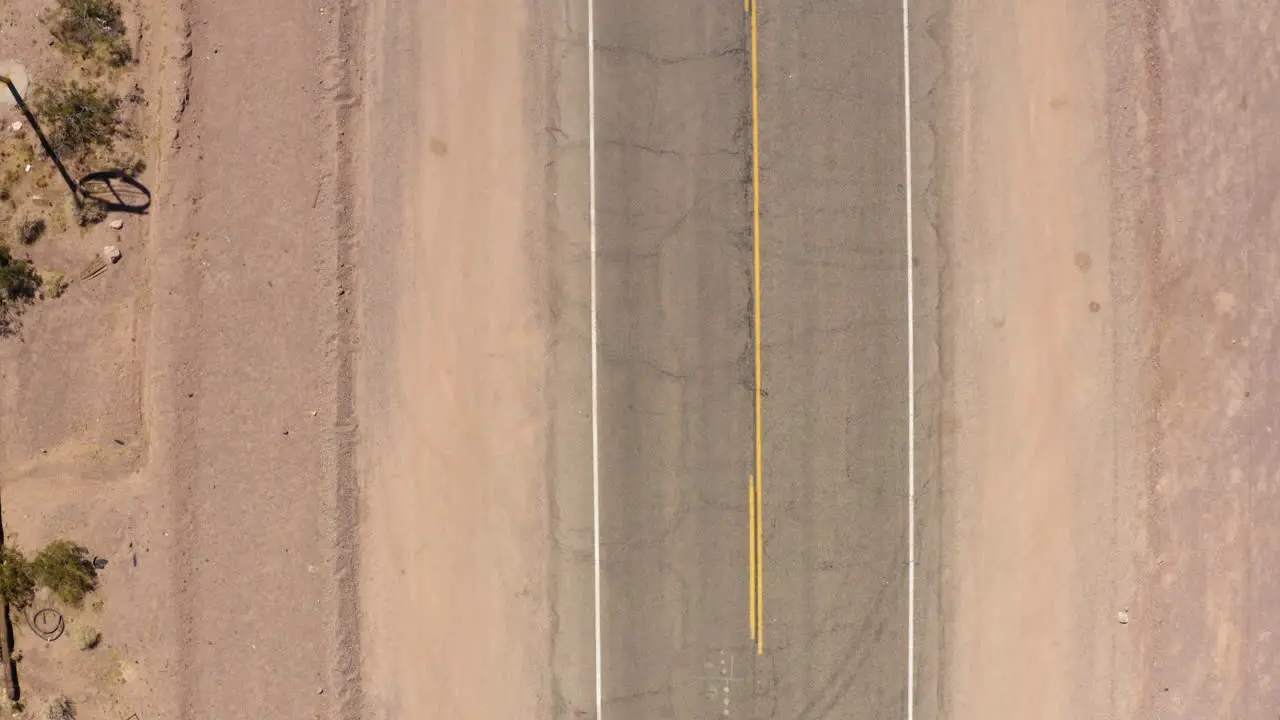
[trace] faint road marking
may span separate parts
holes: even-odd
[[[720,699],[719,714],[726,718],[731,716],[733,683],[742,682],[745,678],[737,676],[734,667],[734,656],[730,650],[719,650],[719,663],[708,661],[704,663],[703,668],[710,674],[699,679],[704,683],[705,692],[708,700],[714,701]],[[718,672],[715,671],[718,664]]]
[[[910,65],[910,29],[909,0],[902,0],[903,56],[903,78],[904,82],[903,105],[905,149],[905,181],[907,305],[907,349],[908,471],[907,476],[908,512],[908,551],[907,590],[908,598],[906,719],[914,719],[915,650],[916,516],[915,449],[915,424],[916,408],[914,367],[915,362],[914,313],[914,266],[912,136]]]
[[[588,98],[589,213],[590,298],[591,348],[590,352],[593,530],[594,639],[596,720],[603,720],[602,658],[600,493],[598,370],[598,343],[599,334],[597,288],[596,126],[595,118],[594,0],[587,0]]]
[[[762,655],[764,646],[763,565],[762,529],[763,519],[763,442],[762,403],[762,343],[760,205],[760,177],[758,33],[757,0],[748,0],[750,9],[751,35],[752,129],[753,233],[753,289],[755,376],[754,391],[755,415],[755,500],[756,554],[757,566],[755,572],[756,623],[754,636],[757,643],[757,653]]]

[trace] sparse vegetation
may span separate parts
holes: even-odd
[[[107,216],[107,209],[103,202],[95,198],[83,197],[77,206],[72,198],[69,201],[71,205],[71,212],[77,225],[81,227],[87,227],[104,221]]]
[[[13,258],[10,250],[5,246],[0,246],[0,303],[6,304],[33,299],[40,286],[40,279],[31,263]]]
[[[24,214],[15,221],[15,233],[20,243],[24,245],[31,245],[37,242],[44,234],[47,229],[47,222],[43,217],[36,215]]]
[[[73,635],[77,648],[83,651],[87,651],[96,648],[101,639],[101,632],[92,626],[83,624],[77,624],[73,632]]]
[[[87,59],[97,59],[113,67],[123,66],[132,60],[132,50],[127,38],[120,6],[115,0],[57,0],[57,8],[44,18],[52,34],[64,50]]]
[[[11,545],[0,546],[0,598],[17,609],[26,608],[34,600],[36,583],[29,563],[21,551]]]
[[[118,171],[132,177],[140,176],[146,170],[146,161],[138,151],[129,147],[115,148],[102,159],[101,165],[103,169]]]
[[[0,134],[0,200],[12,210],[12,214],[4,213],[5,220],[3,230],[7,233],[12,232],[14,223],[9,222],[10,218],[16,218],[23,214],[20,205],[28,193],[23,191],[38,186],[45,178],[51,169],[47,163],[41,162],[26,130],[17,133],[5,132]]]
[[[31,562],[32,573],[38,583],[46,587],[61,601],[73,607],[79,607],[86,596],[97,587],[97,576],[87,550],[81,546],[66,540],[55,540],[38,553]]]
[[[33,103],[36,113],[54,150],[65,159],[80,159],[95,150],[110,151],[121,128],[118,116],[120,100],[111,92],[93,84],[82,84],[75,81],[58,81],[41,87],[36,91]]]
[[[74,703],[68,698],[60,695],[46,700],[44,706],[44,713],[43,717],[49,720],[76,720],[76,712]]]
[[[41,280],[31,263],[13,258],[8,246],[0,245],[0,335],[5,335],[14,331],[18,317],[23,307],[35,297],[41,285]]]
[[[64,274],[56,271],[46,270],[39,272],[43,294],[47,298],[51,298],[55,299],[62,296],[68,287],[69,283]]]

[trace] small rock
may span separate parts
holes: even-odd
[[[1120,610],[1117,615],[1117,619],[1120,624],[1127,624],[1129,621],[1129,614],[1127,610]]]
[[[104,258],[112,263],[118,262],[122,256],[120,249],[116,246],[112,245],[108,245],[103,248],[102,254]]]
[[[286,436],[289,435],[289,431],[287,429],[282,431],[282,434]]]
[[[322,695],[324,691],[324,689],[322,688],[318,688],[316,694],[318,695]]]
[[[23,127],[23,123],[20,121],[14,121],[10,126],[11,131],[15,132],[20,132]]]
[[[110,228],[118,230],[123,228],[124,222],[122,219],[115,219],[110,222],[109,225]]]

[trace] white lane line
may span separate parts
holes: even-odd
[[[591,379],[593,534],[595,692],[596,720],[603,720],[602,658],[600,497],[599,446],[597,261],[596,161],[595,84],[595,69],[594,0],[587,0],[588,100],[589,207],[590,318],[591,328],[590,374]]]
[[[915,444],[915,428],[916,408],[914,376],[915,356],[914,317],[914,245],[913,224],[911,80],[910,75],[910,29],[909,0],[902,0],[903,56],[903,76],[904,82],[903,105],[905,145],[905,181],[907,302],[907,356],[908,392],[907,399],[908,421],[908,471],[907,475],[908,511],[908,556],[907,589],[908,599],[907,648],[906,719],[914,719],[915,651],[916,520]]]

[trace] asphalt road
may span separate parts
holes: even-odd
[[[750,21],[741,4],[597,0],[595,9],[597,149],[602,682],[605,716],[611,720],[711,717],[754,718],[902,718],[906,685],[907,434],[905,225],[903,181],[901,5],[895,1],[762,3],[759,8],[759,60],[763,394],[763,654],[751,638],[748,485],[755,463]]]

